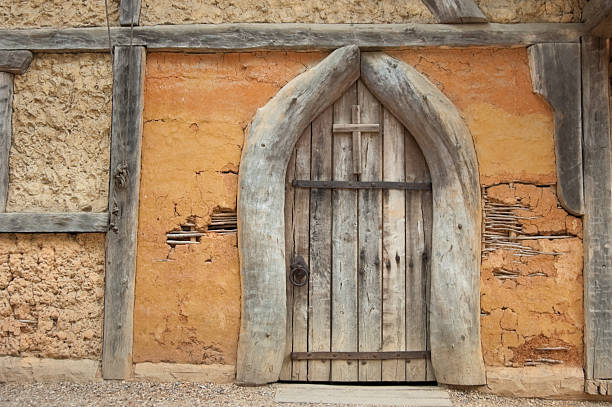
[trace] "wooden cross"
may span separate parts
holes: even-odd
[[[361,174],[361,132],[373,132],[378,133],[380,130],[380,124],[362,124],[360,118],[360,105],[352,105],[352,123],[348,124],[333,124],[333,132],[348,132],[352,133],[353,151],[353,174]]]

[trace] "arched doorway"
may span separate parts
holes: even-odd
[[[429,356],[428,325],[429,269],[431,248],[432,204],[430,175],[423,154],[412,136],[390,111],[377,100],[359,79],[308,126],[298,141],[287,170],[287,183],[285,201],[285,233],[287,272],[287,350],[280,376],[280,380],[315,381],[422,382],[436,380]]]
[[[240,170],[238,207],[239,237],[243,291],[243,312],[238,354],[237,382],[245,384],[261,384],[278,380],[285,355],[287,316],[285,229],[284,219],[286,170],[295,146],[304,128],[347,90],[358,78],[413,136],[424,155],[431,174],[433,201],[431,268],[431,295],[428,315],[432,366],[437,380],[442,383],[465,385],[479,385],[485,382],[480,342],[479,315],[480,214],[480,199],[476,156],[470,133],[450,101],[430,82],[411,67],[382,53],[361,54],[356,46],[348,46],[333,52],[318,65],[289,82],[255,117],[245,144]]]

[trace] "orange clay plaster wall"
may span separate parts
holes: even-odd
[[[171,248],[165,242],[165,234],[187,222],[195,223],[198,230],[204,230],[214,210],[235,210],[239,161],[247,127],[257,108],[262,107],[285,83],[326,56],[319,53],[255,53],[197,55],[149,54],[147,60],[138,255],[135,298],[134,361],[235,365],[240,316],[240,280],[236,235],[206,234],[200,244]],[[523,258],[502,250],[488,254],[482,265],[482,333],[485,361],[488,366],[520,366],[538,357],[536,348],[558,345],[569,350],[543,356],[562,360],[567,365],[580,365],[582,333],[581,222],[559,209],[553,186],[556,181],[552,113],[546,102],[532,92],[526,48],[510,49],[418,49],[390,53],[424,73],[458,107],[474,138],[484,192],[499,202],[519,201],[539,218],[524,226],[526,235],[559,235],[571,237],[556,240],[538,239],[531,244],[546,252],[560,251],[564,254]],[[521,276],[511,281],[497,278],[494,271],[506,268],[516,270]]]

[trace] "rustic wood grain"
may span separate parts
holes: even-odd
[[[358,191],[358,245],[359,249],[358,268],[358,351],[363,352],[377,352],[382,350],[382,253],[382,191],[377,189],[364,189]],[[379,181],[383,179],[383,144],[382,135],[377,132],[362,132],[361,137],[361,181]],[[358,103],[360,107],[362,123],[381,123],[382,116],[380,104],[359,80],[357,90]],[[358,366],[359,381],[381,381],[381,361],[361,361]]]
[[[75,212],[73,213],[0,213],[0,233],[84,233],[107,232],[109,217],[108,213],[83,213]]]
[[[475,46],[486,45],[507,46],[554,42],[578,42],[583,31],[583,24],[551,23],[464,25],[424,24],[292,24],[244,23],[240,24],[208,24],[134,27],[133,44],[145,46],[150,50],[198,50],[221,51],[277,49],[290,50],[331,50],[348,45],[354,45],[371,50],[420,46]],[[0,30],[0,50],[24,49],[39,52],[87,52],[108,50],[108,35],[105,27],[91,28]],[[113,45],[130,45],[130,28],[116,27],[111,29]]]
[[[110,229],[106,236],[106,263],[104,325],[102,364],[102,374],[105,379],[126,379],[131,376],[132,364],[134,285],[136,259],[141,148],[145,58],[145,47],[116,47],[114,53],[113,105],[112,120],[110,166],[111,171],[109,193]]]
[[[310,190],[295,190],[295,202],[293,206],[293,217],[294,229],[293,233],[294,247],[294,255],[303,257],[310,268],[310,216],[309,212],[310,206]],[[310,281],[305,286],[293,288],[293,297],[294,301],[293,308],[293,351],[308,351],[308,333],[309,293]],[[296,145],[296,155],[295,176],[306,179],[310,179],[311,167],[311,136],[312,126],[309,124]],[[302,361],[293,361],[292,380],[301,381],[307,381],[307,363]]]
[[[0,51],[0,72],[6,72],[16,74],[20,74],[24,73],[28,69],[33,58],[33,54],[29,51],[25,50],[20,50],[16,51]]]
[[[0,212],[6,211],[6,205],[8,197],[9,179],[9,158],[11,146],[12,134],[12,112],[13,90],[13,74],[0,72]]]
[[[332,307],[331,303],[332,245],[332,190],[315,189],[310,191],[310,245],[311,267],[311,282],[309,295],[308,330],[309,339],[308,346],[308,351],[330,351],[332,325],[331,320]],[[332,180],[332,136],[333,108],[330,106],[312,122],[311,161],[310,174],[312,180]],[[330,361],[325,361],[308,362],[308,381],[326,381],[330,379]]]
[[[293,286],[289,281],[291,261],[294,256],[294,232],[293,215],[295,199],[295,190],[292,185],[292,181],[295,177],[295,165],[296,151],[294,151],[288,164],[287,169],[285,187],[285,204],[284,208],[285,224],[285,256],[286,278],[287,312],[285,350],[283,362],[279,377],[280,380],[287,381],[292,379],[292,369],[293,363],[291,359],[291,353],[293,349],[293,306],[294,302],[293,291]]]
[[[585,204],[584,229],[585,339],[586,365],[585,369],[586,379],[607,379],[612,377],[612,233],[612,197],[611,186],[612,178],[611,159],[609,89],[608,67],[609,61],[609,49],[606,40],[594,37],[584,37],[582,47],[582,86],[583,124],[584,178]]]
[[[332,305],[331,322],[332,332],[331,351],[358,351],[358,306],[357,302],[358,236],[357,190],[332,190],[332,211],[333,215],[332,224]],[[333,180],[356,180],[353,171],[353,150],[352,135],[343,133],[338,133],[333,135]],[[352,106],[357,104],[357,87],[356,83],[351,86],[333,106],[333,117],[334,123],[351,123],[352,117]],[[331,381],[356,381],[358,377],[358,363],[354,361],[332,361]]]
[[[487,23],[487,19],[478,6],[473,0],[423,0],[423,2],[432,13],[438,22],[446,24],[477,23]]]
[[[481,348],[479,314],[481,209],[479,179],[477,160],[471,134],[455,107],[435,86],[409,65],[381,53],[363,53],[361,60],[361,79],[372,92],[407,129],[414,137],[426,158],[432,178],[433,196],[433,222],[431,264],[430,342],[432,355],[432,362],[437,380],[441,383],[462,385],[480,385],[485,383],[484,365]]]
[[[296,77],[281,89],[264,107],[259,109],[252,123],[243,149],[239,179],[238,218],[239,249],[241,261],[242,293],[242,313],[237,362],[237,384],[261,384],[277,381],[281,368],[286,336],[286,277],[284,251],[285,239],[284,213],[284,195],[286,168],[297,141],[303,129],[328,106],[338,99],[359,76],[359,49],[355,46],[348,46],[334,51],[316,66]]]
[[[584,213],[582,150],[582,122],[580,56],[580,44],[535,44],[528,49],[530,62],[532,80],[534,91],[542,95],[553,108],[555,129],[554,135],[557,173],[557,194],[563,207],[572,214],[580,216]]]
[[[406,304],[406,350],[425,350],[427,346],[427,310],[426,306],[427,294],[427,266],[429,259],[430,253],[426,252],[426,236],[431,236],[431,231],[426,231],[425,226],[431,227],[431,223],[425,224],[425,211],[428,206],[424,199],[431,198],[431,194],[425,195],[425,191],[409,191],[406,196],[406,284],[405,288]],[[428,169],[422,152],[411,134],[406,132],[405,143],[406,180],[416,182],[429,182],[430,178]],[[426,381],[426,360],[418,360],[406,365],[406,379],[414,381]]]
[[[141,8],[141,0],[121,0],[120,2],[119,17],[121,26],[138,26]]]
[[[586,32],[590,32],[593,36],[604,37],[612,37],[612,3],[608,0],[589,0],[584,6],[582,14],[582,20],[584,23]]]
[[[384,190],[383,195],[383,259],[382,263],[383,281],[382,345],[382,351],[406,350],[406,298],[405,294],[406,252],[406,234],[405,191],[393,190]],[[387,181],[405,181],[404,126],[392,116],[388,110],[383,109],[383,149],[384,153],[383,164],[383,179]],[[382,381],[404,381],[406,377],[406,362],[401,360],[382,361]]]

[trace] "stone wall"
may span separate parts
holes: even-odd
[[[272,23],[432,23],[436,21],[420,0],[407,0],[400,2],[389,0],[378,1],[374,0],[359,1],[347,0],[328,2],[321,0],[310,1],[296,0],[267,0],[263,1],[247,0],[172,0],[142,0],[142,21],[143,25],[201,23],[255,22]],[[586,0],[476,0],[483,12],[492,22],[503,23],[532,22],[580,22],[581,9]]]
[[[2,0],[0,4],[0,28],[29,28],[52,27],[56,28],[65,27],[75,27],[106,26],[105,0]],[[109,18],[111,25],[118,25],[118,8],[119,0],[108,0]]]
[[[36,54],[28,71],[23,75],[15,75],[14,89],[12,145],[10,155],[10,173],[7,212],[27,211],[36,212],[88,211],[103,212],[107,207],[110,129],[112,102],[112,71],[109,54]]]
[[[0,236],[0,356],[33,356],[49,358],[84,358],[97,359],[101,358],[104,284],[104,234],[67,235],[63,234],[33,235],[18,235],[6,234]]]

